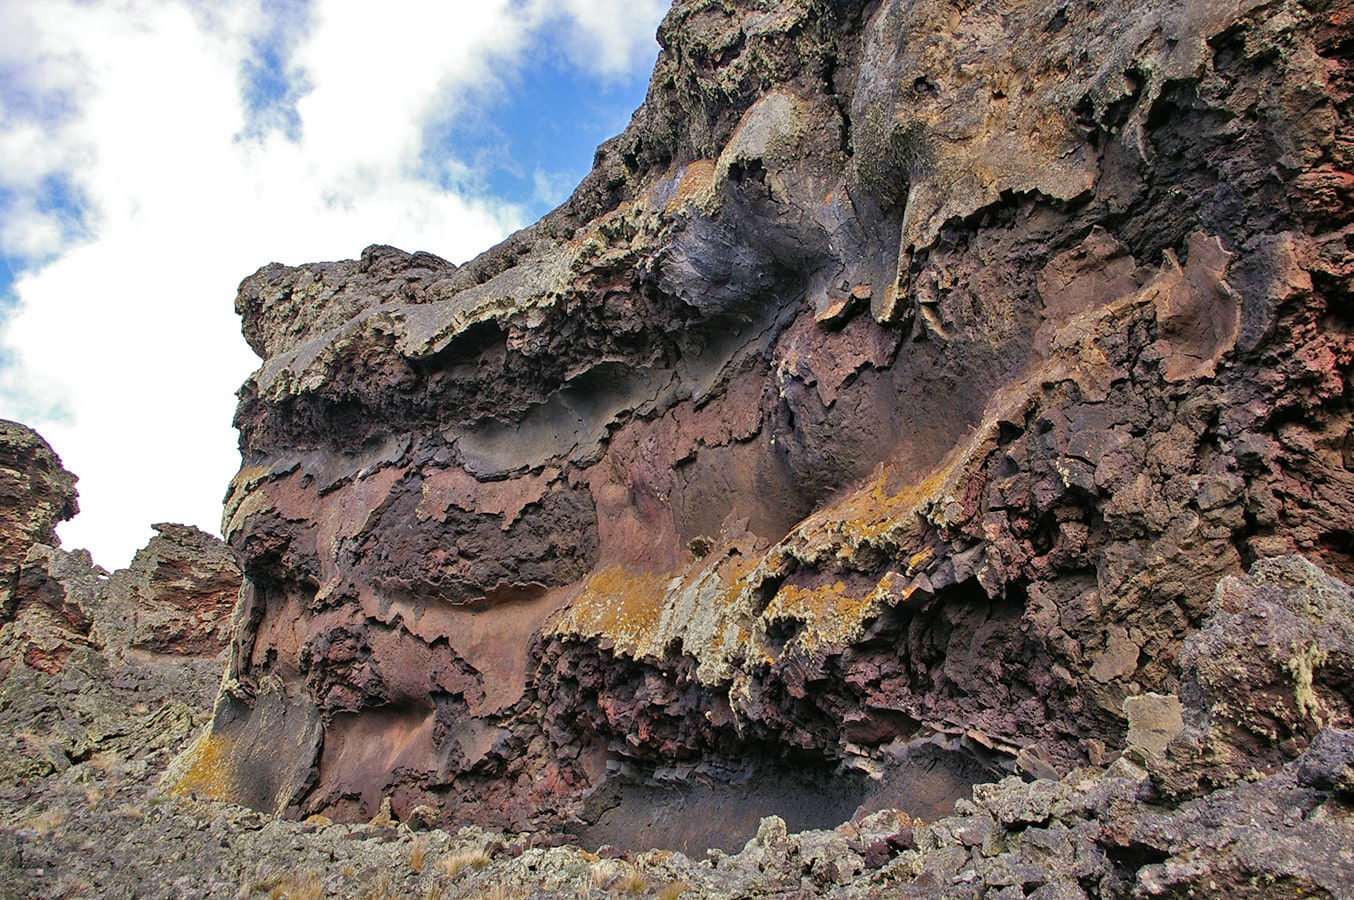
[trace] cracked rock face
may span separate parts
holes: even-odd
[[[227,499],[225,530],[247,576],[215,723],[186,762],[192,789],[290,812],[366,820],[388,796],[398,817],[425,803],[448,819],[498,826],[623,814],[628,786],[692,798],[695,785],[870,777],[862,804],[899,805],[929,787],[939,802],[1004,771],[1051,777],[1114,757],[1138,715],[1144,735],[1179,712],[1165,700],[1208,672],[1181,667],[1218,584],[1264,557],[1299,551],[1342,578],[1354,577],[1354,446],[1350,408],[1351,18],[1342,6],[1317,3],[857,3],[678,0],[659,33],[662,50],[645,104],[565,206],[464,266],[376,245],[355,261],[264,268],[243,282],[236,305],[262,366],[240,390],[241,469]],[[1265,772],[1303,751],[1313,728],[1253,760]],[[284,752],[251,750],[264,733]]]
[[[54,530],[57,524],[73,517],[78,511],[75,476],[63,468],[59,458],[43,438],[34,431],[19,423],[0,420],[0,523],[0,567],[7,582],[14,576],[31,546],[36,543],[54,547],[59,543]],[[6,582],[4,587],[8,591],[12,586]]]
[[[61,550],[52,526],[76,513],[75,476],[65,470],[53,451],[37,433],[17,423],[0,423],[0,545],[5,576],[0,613],[0,798],[9,803],[17,793],[42,792],[42,779],[94,759],[111,767],[130,757],[159,758],[161,767],[204,720],[218,688],[232,613],[242,578],[230,550],[218,539],[189,526],[164,524],[128,568],[109,573],[94,564],[87,550]]]

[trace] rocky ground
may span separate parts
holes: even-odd
[[[669,851],[591,853],[576,846],[553,846],[549,835],[505,835],[470,827],[452,832],[384,823],[352,825],[291,821],[224,804],[153,795],[146,780],[157,766],[144,758],[76,764],[65,774],[5,790],[0,833],[0,897],[466,897],[516,898],[645,896],[670,898],[1097,897],[1159,896],[1348,897],[1354,889],[1354,814],[1350,763],[1354,760],[1354,734],[1330,731],[1301,759],[1278,773],[1173,808],[1144,801],[1151,783],[1135,765],[1084,771],[1057,782],[1010,780],[982,787],[949,818],[914,824],[904,812],[881,812],[832,830],[787,834],[782,820],[768,817],[745,848],[733,856],[715,851],[695,858]]]
[[[1150,773],[1155,758],[1145,751],[1122,757],[1106,769],[1084,768],[1056,781],[1010,779],[977,787],[950,815],[925,823],[900,810],[878,811],[829,830],[787,834],[783,820],[768,816],[741,853],[585,850],[558,834],[507,834],[470,827],[451,832],[380,816],[370,824],[334,824],[320,818],[300,822],[154,789],[159,775],[207,711],[164,698],[149,687],[114,686],[99,656],[74,654],[60,672],[51,675],[17,667],[0,687],[0,718],[22,746],[6,750],[10,768],[0,792],[0,897],[611,897],[1024,897],[1059,898],[1144,896],[1349,897],[1354,889],[1354,732],[1322,729],[1304,754],[1274,771],[1179,804],[1166,801]],[[20,756],[38,761],[26,775],[14,775],[13,760]]]

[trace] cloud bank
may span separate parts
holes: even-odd
[[[105,567],[122,566],[150,535],[151,522],[179,521],[216,531],[222,494],[239,461],[231,422],[235,389],[258,363],[242,340],[232,306],[235,284],[260,265],[352,257],[369,243],[387,243],[463,262],[558,201],[581,173],[546,155],[514,161],[524,187],[514,196],[476,170],[467,129],[480,128],[510,150],[554,123],[512,118],[532,93],[574,86],[579,114],[622,126],[658,49],[652,37],[665,0],[478,0],[474,3],[392,0],[377,7],[344,0],[6,0],[0,12],[0,414],[38,428],[80,479],[81,515],[60,529],[64,547],[88,547]],[[626,86],[624,109],[596,110],[596,100]]]

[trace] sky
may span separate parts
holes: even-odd
[[[104,568],[124,567],[153,534],[151,523],[179,521],[219,535],[222,498],[240,460],[232,418],[236,389],[259,363],[242,338],[233,305],[237,283],[263,265],[353,258],[374,242],[432,252],[460,264],[559,204],[588,171],[596,145],[623,130],[642,98],[658,49],[653,35],[669,0],[288,0],[1,0],[0,5],[0,416],[37,429],[78,477],[81,513],[57,529],[65,549],[87,548]]]

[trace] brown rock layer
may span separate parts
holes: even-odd
[[[135,555],[129,568],[115,571],[109,578],[105,607],[99,617],[104,642],[131,652],[177,656],[217,656],[228,642],[231,618],[241,587],[241,572],[230,550],[218,539],[194,527],[168,523],[154,525],[157,535]]]
[[[1181,654],[1210,611],[1214,585],[1261,558],[1298,550],[1344,578],[1354,577],[1354,458],[1348,389],[1351,354],[1351,19],[1341,6],[1296,3],[945,3],[681,2],[659,30],[663,48],[645,104],[566,205],[464,267],[374,246],[355,261],[263,269],[243,282],[236,306],[263,365],[240,390],[241,467],[226,504],[226,533],[247,575],[225,691],[185,782],[267,807],[364,820],[390,795],[397,817],[426,802],[450,819],[500,824],[598,814],[597,785],[732,780],[747,772],[868,773],[906,797],[918,759],[940,752],[948,770],[1053,774],[1114,758],[1137,716],[1141,734],[1158,728],[1185,678]],[[1311,729],[1242,755],[1268,772],[1304,748]],[[274,729],[288,749],[264,760],[250,742]]]

